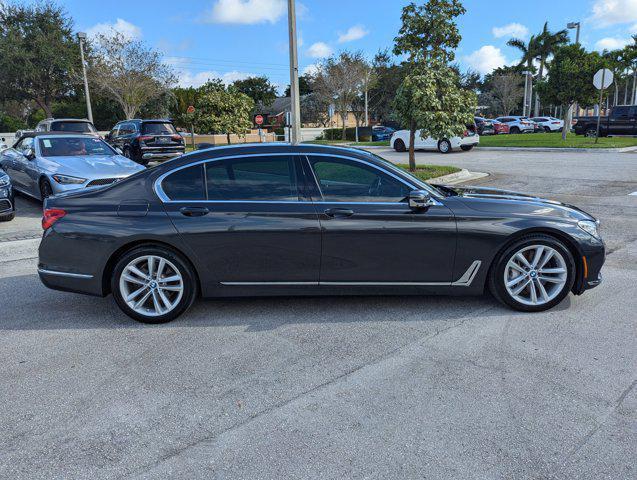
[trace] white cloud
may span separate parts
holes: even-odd
[[[320,66],[317,64],[308,64],[302,71],[302,75],[307,75],[305,74],[314,75],[320,70]]]
[[[217,0],[210,10],[204,14],[203,21],[213,23],[246,24],[255,24],[268,22],[275,23],[287,12],[287,8],[285,0]]]
[[[594,27],[601,28],[617,24],[627,23],[637,21],[637,0],[595,0],[592,9],[593,14],[589,19]]]
[[[461,58],[468,66],[482,74],[487,74],[495,69],[506,65],[507,61],[500,49],[491,45],[486,45],[468,55]]]
[[[313,58],[318,58],[329,57],[333,53],[333,49],[330,46],[323,42],[316,42],[310,46],[307,52],[308,55]]]
[[[198,87],[204,84],[209,80],[216,79],[220,79],[227,85],[237,80],[244,79],[249,77],[258,76],[252,73],[233,71],[222,73],[215,71],[205,71],[194,73],[188,70],[183,70],[178,73],[178,84],[183,87]]]
[[[106,22],[97,24],[87,29],[86,31],[88,38],[94,38],[100,35],[108,36],[113,34],[113,32],[121,33],[125,38],[133,40],[141,38],[142,34],[141,28],[131,23],[120,18],[119,18],[113,23]]]
[[[620,49],[627,45],[632,43],[632,38],[622,38],[606,37],[601,39],[595,43],[595,49],[599,51]]]
[[[343,43],[357,40],[362,38],[369,34],[369,31],[365,29],[364,25],[356,25],[351,27],[344,33],[339,33],[338,43]]]
[[[511,37],[526,38],[529,34],[529,29],[525,26],[519,23],[512,23],[499,27],[495,27],[492,29],[492,33],[496,38],[507,37]]]

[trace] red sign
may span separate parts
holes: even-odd
[[[187,113],[190,114],[194,113],[195,111],[195,107],[191,105],[187,107]]]
[[[262,125],[264,121],[264,117],[261,115],[259,114],[254,117],[254,121],[256,125]]]

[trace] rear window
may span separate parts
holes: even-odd
[[[169,122],[144,122],[142,125],[142,134],[149,135],[172,135],[177,134],[176,130],[173,124]]]
[[[66,121],[56,121],[51,123],[51,131],[62,131],[80,133],[95,133],[96,131],[94,127],[88,122]]]

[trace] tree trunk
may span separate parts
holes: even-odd
[[[409,169],[412,173],[416,171],[415,150],[415,144],[416,126],[415,122],[412,121],[410,125],[409,148]]]
[[[342,140],[345,141],[346,141],[346,126],[347,110],[346,112],[345,110],[344,115],[342,111],[340,114],[342,122]]]
[[[571,123],[571,117],[572,111],[574,104],[570,104],[567,109],[563,109],[564,115],[564,125],[562,131],[562,140],[565,141],[567,137],[567,134],[570,129]]]
[[[231,139],[230,134],[228,131],[226,134],[227,138],[227,142],[229,146],[231,143]]]
[[[41,98],[36,98],[35,100],[38,105],[45,113],[46,118],[52,118],[53,116],[52,112],[51,107],[46,100],[47,99]]]
[[[535,95],[534,116],[537,117],[541,114],[539,114],[540,104],[539,94],[537,91]],[[542,58],[541,60],[538,78],[538,81],[542,81],[543,77],[543,74],[545,59]]]

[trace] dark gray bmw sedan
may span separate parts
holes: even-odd
[[[309,145],[261,144],[208,149],[188,154],[101,189],[64,194],[46,199],[43,221],[44,233],[39,252],[39,275],[44,284],[55,289],[100,296],[111,294],[124,312],[138,321],[153,323],[168,322],[183,313],[200,296],[418,294],[479,295],[488,290],[501,302],[520,311],[545,311],[562,301],[570,292],[578,295],[599,284],[606,251],[594,218],[575,207],[514,192],[474,188],[432,187],[377,156],[361,150]]]

